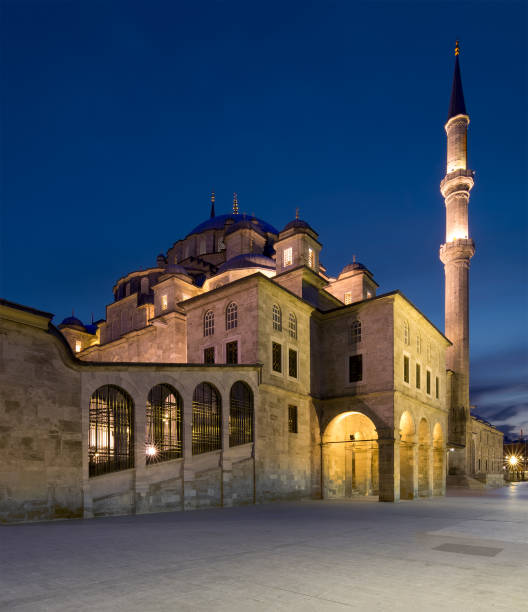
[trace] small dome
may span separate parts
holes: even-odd
[[[367,268],[362,264],[358,262],[354,262],[347,265],[343,268],[340,274],[341,277],[341,275],[354,270],[367,270]]]
[[[187,236],[204,232],[210,230],[220,230],[224,229],[228,221],[236,223],[243,220],[243,214],[227,214],[225,215],[218,215],[207,220],[195,227]],[[260,230],[265,233],[278,234],[278,232],[273,226],[262,220],[254,217],[255,221]]]
[[[61,323],[60,326],[74,327],[79,328],[84,331],[85,327],[81,320],[73,316],[65,318]]]
[[[283,228],[282,232],[284,232],[290,229],[306,229],[311,231],[317,235],[317,233],[306,221],[299,219],[295,219],[286,224],[287,225]]]
[[[169,263],[166,268],[166,273],[169,274],[182,274],[188,276],[189,276],[186,269],[181,265],[173,263]]]
[[[247,253],[249,254],[237,255],[226,262],[219,267],[218,274],[232,269],[251,268],[260,268],[275,269],[275,262],[270,258],[264,255]]]

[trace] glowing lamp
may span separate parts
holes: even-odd
[[[147,445],[146,453],[147,455],[152,457],[156,455],[157,454],[157,450],[154,446],[150,445],[148,447]]]
[[[517,464],[519,460],[516,456],[510,456],[508,459],[509,464],[512,466],[518,465]]]

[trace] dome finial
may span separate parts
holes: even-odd
[[[239,214],[238,205],[238,201],[237,194],[238,193],[234,192],[233,197],[233,214]]]
[[[211,193],[211,211],[210,216],[211,218],[215,217],[215,193],[213,190]]]
[[[458,56],[460,52],[459,43],[459,42],[457,39],[455,46],[455,56]]]
[[[296,210],[295,219],[298,220],[299,218],[299,209],[297,206]]]

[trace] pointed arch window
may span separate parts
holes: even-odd
[[[235,329],[238,325],[238,307],[235,302],[231,302],[226,309],[226,330]]]
[[[165,384],[159,384],[152,388],[149,394],[146,409],[146,463],[154,463],[173,459],[182,458],[182,411],[183,403],[180,395],[172,386]]]
[[[272,313],[273,329],[278,331],[282,331],[282,315],[281,308],[276,304],[274,304],[272,309]]]
[[[198,384],[194,391],[192,406],[192,454],[195,455],[221,449],[222,447],[222,422],[221,399],[219,392],[210,384],[205,382]]]
[[[134,466],[134,435],[133,402],[130,396],[123,390],[116,386],[106,385],[97,389],[91,396],[89,410],[89,476],[95,476],[131,468]]]
[[[410,330],[408,321],[405,320],[403,323],[403,332],[404,344],[409,346],[410,342]]]
[[[204,318],[204,336],[210,336],[214,334],[214,313],[211,309],[205,313]]]
[[[297,319],[295,314],[290,312],[289,317],[288,326],[290,338],[295,339],[297,339]]]
[[[241,381],[237,381],[231,388],[230,397],[229,436],[229,446],[231,447],[253,442],[253,393],[247,384]]]
[[[362,326],[361,321],[353,321],[349,329],[349,344],[355,344],[360,343],[362,338]]]

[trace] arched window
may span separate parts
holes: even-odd
[[[149,290],[149,279],[148,277],[144,277],[142,278],[141,279],[141,294],[148,294]]]
[[[210,336],[214,334],[214,314],[212,310],[210,310],[205,313],[204,318],[204,336]]]
[[[293,339],[297,339],[297,319],[295,314],[290,312],[289,317],[288,325],[289,329],[289,336]]]
[[[278,331],[282,331],[282,315],[280,307],[276,304],[274,304],[272,310],[273,329]]]
[[[238,307],[235,302],[231,302],[227,307],[226,312],[226,330],[232,329],[237,327],[238,323]]]
[[[229,436],[229,446],[232,447],[253,442],[253,393],[247,384],[239,380],[232,386],[230,394]]]
[[[106,385],[97,389],[90,398],[89,417],[89,476],[95,476],[134,467],[134,440],[133,401],[125,391],[113,385]]]
[[[362,325],[360,321],[353,321],[349,329],[349,344],[355,344],[360,343],[362,338]]]
[[[192,454],[194,455],[217,450],[222,448],[222,424],[221,401],[220,395],[216,389],[208,383],[201,383],[196,387],[193,395],[192,410]]]
[[[416,339],[416,349],[418,354],[422,353],[421,352],[422,346],[422,342],[421,335],[419,334],[417,334]]]
[[[405,320],[403,323],[403,328],[404,344],[409,346],[410,342],[410,336],[409,323]]]
[[[182,457],[182,400],[178,392],[171,386],[164,384],[159,384],[152,388],[149,394],[146,409],[146,462],[151,463],[173,459]]]

